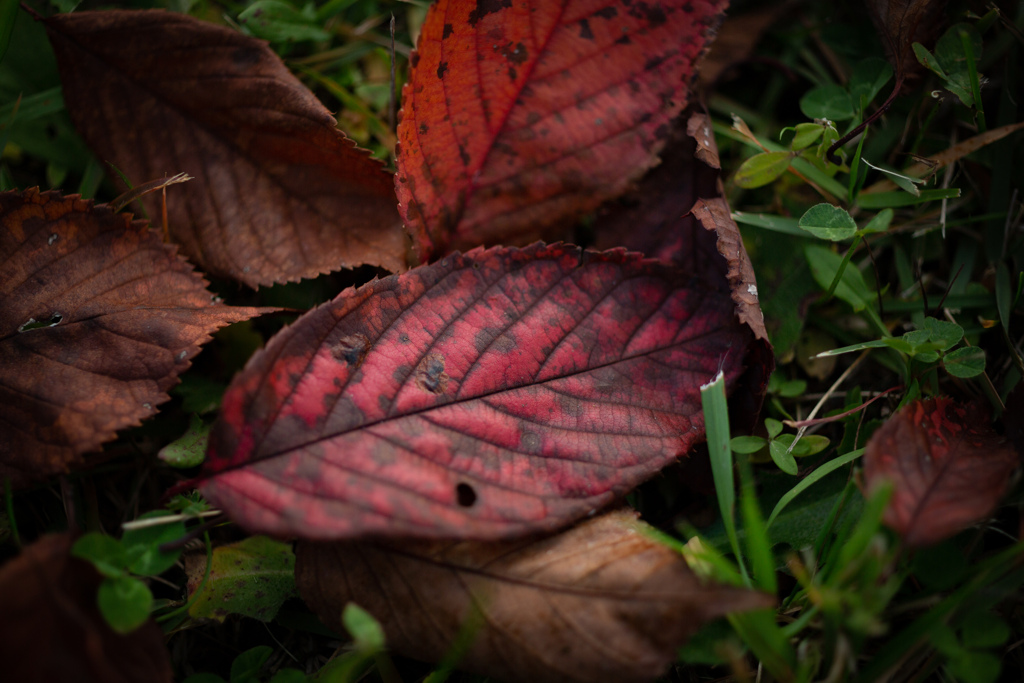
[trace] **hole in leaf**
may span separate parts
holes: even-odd
[[[58,312],[54,312],[48,320],[37,321],[32,317],[18,328],[18,332],[23,332],[35,329],[55,326],[62,322],[63,316]]]
[[[477,496],[473,487],[465,483],[460,483],[456,486],[457,502],[462,507],[471,507],[476,502]]]

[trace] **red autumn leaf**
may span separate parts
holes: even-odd
[[[895,490],[884,518],[885,522],[901,534],[908,545],[916,547],[930,545],[950,536],[989,515],[1004,494],[1018,460],[1013,448],[988,425],[987,421],[947,398],[912,402],[891,418],[873,434],[864,454],[864,482],[870,493],[884,481],[894,482]]]
[[[677,649],[704,624],[727,613],[771,606],[774,600],[767,594],[699,581],[678,553],[648,537],[632,511],[615,511],[585,521],[557,535],[501,542],[415,541],[344,543],[298,543],[296,551],[296,582],[301,595],[326,625],[340,631],[342,609],[352,600],[381,621],[388,646],[396,652],[427,661],[441,661],[462,641],[464,649],[458,667],[507,681],[554,682],[647,681],[663,674],[675,657]]]
[[[256,315],[261,309],[230,307],[214,302],[203,281],[184,260],[141,222],[77,197],[29,190],[0,193],[0,252],[6,256],[0,268],[0,450],[0,479],[11,476],[17,485],[63,471],[81,455],[114,438],[116,431],[155,414],[157,405],[170,398],[165,394],[215,328]]]
[[[396,182],[401,212],[416,239],[422,260],[447,251],[497,243],[524,243],[618,195],[655,163],[669,125],[685,104],[695,65],[720,19],[726,0],[677,0],[654,3],[621,0],[594,4],[580,1],[444,0],[432,6],[421,32],[409,82],[404,86]]]
[[[3,662],[3,676],[5,681],[31,681],[35,683],[65,683],[72,681],[87,683],[170,683],[173,679],[168,655],[160,628],[153,621],[126,635],[113,632],[97,608],[97,591],[102,578],[90,564],[69,555],[73,539],[70,534],[46,536],[25,549],[19,556],[0,567],[0,623],[5,626],[0,643],[0,658]]]
[[[536,245],[523,249],[477,250],[346,291],[278,334],[235,380],[224,397],[221,419],[212,432],[201,492],[249,530],[281,536],[335,538],[384,533],[428,537],[495,538],[558,528],[610,502],[685,452],[704,435],[698,387],[722,368],[731,387],[743,371],[751,335],[735,318],[729,296],[680,271],[620,250],[595,254],[568,245]]]
[[[65,102],[77,128],[98,156],[138,183],[183,171],[196,179],[173,190],[168,206],[170,232],[189,257],[212,273],[236,278],[252,286],[301,278],[366,263],[395,271],[403,269],[406,249],[390,174],[337,130],[333,116],[262,41],[184,15],[155,11],[87,12],[57,15],[45,21],[60,67]],[[160,216],[160,195],[152,195],[143,201],[150,216]]]

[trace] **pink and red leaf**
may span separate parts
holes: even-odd
[[[731,384],[742,374],[752,333],[736,319],[728,293],[709,287],[684,272],[620,250],[598,253],[563,245],[537,245],[524,249],[477,250],[343,292],[281,333],[240,374],[224,397],[222,418],[212,433],[202,493],[252,532],[330,539],[382,533],[426,537],[498,538],[561,527],[620,496],[682,454],[704,436],[698,388],[722,367]]]

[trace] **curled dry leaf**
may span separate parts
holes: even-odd
[[[772,606],[772,596],[732,587],[702,584],[680,555],[644,535],[633,511],[616,511],[586,521],[558,535],[496,543],[446,542],[298,543],[295,578],[302,597],[327,625],[341,631],[340,614],[349,601],[357,603],[382,622],[388,646],[400,654],[435,662],[451,652],[464,629],[471,638],[459,667],[508,681],[645,681],[660,676],[675,658],[677,648],[703,624],[726,613]]]
[[[706,113],[692,107],[677,122],[661,163],[647,174],[635,190],[618,201],[606,204],[593,226],[597,247],[604,248],[621,245],[700,274],[704,283],[732,296],[737,317],[753,331],[758,342],[749,350],[748,373],[729,401],[735,424],[739,429],[750,428],[759,413],[766,384],[774,366],[774,360],[759,303],[755,274],[737,225],[722,194],[718,153],[710,121]]]
[[[885,48],[890,62],[893,66],[898,84],[903,83],[922,69],[914,54],[912,44],[918,42],[929,46],[937,35],[946,17],[946,0],[867,0],[866,7]]]
[[[618,195],[655,163],[672,121],[685,104],[695,64],[713,34],[726,4],[724,0],[676,0],[656,3],[617,1],[593,4],[576,0],[493,1],[443,0],[432,7],[421,32],[409,82],[404,86],[396,182],[401,214],[414,234],[423,260],[456,249],[496,243],[525,243]]]
[[[168,207],[171,234],[189,257],[212,273],[235,278],[252,286],[301,278],[366,263],[394,271],[403,269],[407,243],[396,211],[391,175],[338,131],[333,116],[262,41],[183,15],[154,10],[90,12],[57,15],[45,21],[62,76],[64,98],[77,128],[101,160],[111,163],[135,183],[187,171],[196,180],[174,189]],[[143,200],[150,216],[160,216],[158,196]]]
[[[29,191],[0,193],[0,315],[0,477],[11,477],[18,485],[62,471],[82,454],[115,437],[115,431],[156,413],[156,406],[169,398],[166,393],[214,329],[261,313],[260,309],[230,307],[214,302],[201,277],[145,224],[74,196]]]
[[[989,515],[1005,493],[1019,461],[1014,449],[990,427],[987,420],[946,397],[910,403],[875,432],[867,445],[864,457],[864,482],[869,493],[884,481],[891,481],[895,487],[884,521],[902,535],[908,545],[916,547],[930,545],[950,536]]]
[[[537,245],[522,249],[498,248],[451,255],[436,263],[346,291],[278,334],[235,379],[224,398],[221,418],[212,431],[201,491],[252,532],[311,538],[341,538],[376,533],[430,537],[497,538],[559,528],[622,495],[704,439],[698,387],[722,369],[731,388],[744,371],[752,335],[735,317],[730,297],[682,271],[621,250],[588,253],[570,245]]]
[[[88,683],[172,683],[172,671],[160,628],[151,621],[127,635],[114,633],[97,608],[97,592],[102,578],[89,563],[69,556],[73,539],[70,534],[48,535],[28,547],[17,557],[0,568],[0,623],[5,625],[0,647],[4,679],[10,681],[32,681],[38,683],[66,683],[73,680]]]

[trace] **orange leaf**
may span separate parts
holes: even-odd
[[[685,105],[694,66],[722,16],[725,0],[588,3],[581,0],[541,1],[511,0],[441,0],[430,9],[412,59],[412,74],[404,89],[399,135],[397,189],[401,212],[416,239],[422,259],[483,244],[523,244],[619,194],[656,162],[670,123]]]

